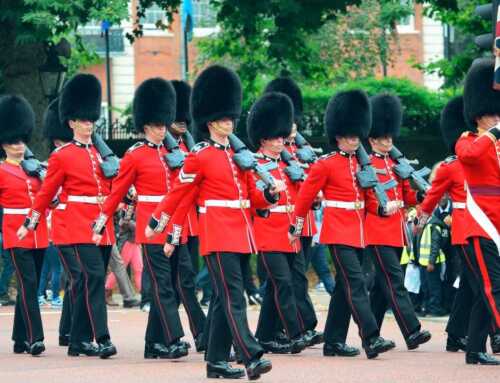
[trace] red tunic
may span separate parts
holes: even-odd
[[[500,144],[491,133],[486,133],[479,136],[475,133],[465,132],[458,141],[455,147],[458,159],[462,165],[467,186],[473,198],[477,204],[497,229],[500,230]],[[486,232],[482,229],[472,216],[467,208],[465,214],[465,238],[476,236],[490,238]]]
[[[387,196],[389,201],[400,201],[401,207],[396,213],[390,216],[381,216],[375,211],[367,211],[365,221],[366,245],[374,245],[402,247],[409,242],[406,237],[405,222],[405,207],[417,205],[416,192],[410,188],[410,184],[408,180],[401,180],[393,171],[393,167],[396,163],[387,155],[382,155],[375,153],[370,156],[373,167],[376,169],[378,179],[382,184],[390,180],[397,180],[397,186],[386,191]],[[378,202],[374,193],[372,190],[367,190],[367,198],[369,204],[378,206]]]
[[[265,252],[275,252],[298,253],[300,250],[300,242],[296,240],[292,246],[288,238],[288,230],[293,221],[292,220],[294,205],[300,185],[291,181],[284,171],[287,165],[282,161],[277,161],[268,157],[259,160],[259,163],[264,164],[272,161],[278,163],[278,168],[271,171],[272,176],[276,179],[284,181],[286,185],[286,190],[280,194],[280,198],[276,206],[270,209],[269,217],[265,218],[255,215],[253,220],[254,224],[255,236],[258,251]]]
[[[363,207],[365,200],[365,191],[358,185],[355,174],[359,167],[356,155],[339,151],[323,156],[313,165],[307,178],[301,187],[296,201],[294,222],[298,224],[305,219],[312,203],[320,190],[324,192],[324,210],[323,223],[320,235],[320,243],[327,244],[338,244],[361,248],[365,247],[364,221],[365,215],[365,208],[375,212],[377,209],[377,205]],[[342,205],[348,203],[349,209],[334,206]]]
[[[112,217],[114,213],[132,185],[134,185],[137,193],[136,212],[136,243],[143,244],[164,244],[166,240],[166,233],[156,236],[151,239],[147,239],[144,234],[145,229],[153,212],[164,195],[168,194],[171,189],[173,182],[173,174],[168,167],[165,161],[164,157],[167,152],[166,148],[162,145],[155,145],[151,143],[142,141],[136,144],[127,151],[120,164],[120,169],[119,173],[113,181],[111,192],[103,206],[103,213],[108,217]]]
[[[199,228],[198,219],[197,206],[193,205],[190,210],[187,216],[187,220],[186,225],[187,233],[190,237],[199,235]],[[179,146],[181,150],[187,154],[189,153],[189,150],[186,145],[180,136],[179,141]]]
[[[200,254],[205,255],[215,252],[255,253],[256,247],[250,211],[250,205],[254,208],[266,208],[271,204],[266,199],[263,192],[257,189],[254,175],[249,171],[243,171],[239,169],[232,159],[234,152],[229,148],[216,143],[203,142],[197,145],[193,151],[186,157],[184,166],[180,173],[173,190],[158,206],[152,217],[161,221],[161,217],[171,217],[168,231],[173,230],[174,237],[178,235],[178,228],[182,226],[186,216],[194,203],[200,207],[199,227],[200,247]]]
[[[111,181],[105,178],[99,165],[102,160],[98,152],[93,145],[87,145],[74,141],[55,149],[49,157],[47,174],[42,186],[34,201],[29,217],[35,223],[39,214],[47,209],[61,186],[68,195],[67,206],[62,215],[66,224],[66,229],[69,236],[68,244],[93,244],[92,237],[92,224],[101,211],[104,198],[110,193]],[[112,245],[115,241],[113,222],[109,220],[104,231],[101,245]]]
[[[443,195],[447,192],[451,199],[453,206],[452,214],[451,239],[453,245],[466,244],[465,229],[466,224],[464,219],[465,215],[465,204],[466,198],[464,174],[462,166],[455,155],[447,159],[438,167],[430,189],[427,192],[424,200],[420,206],[421,210],[427,215],[431,215],[438,204]]]
[[[45,212],[40,217],[40,222],[36,230],[29,232],[27,236],[20,241],[17,237],[17,231],[24,223],[26,214],[31,207],[36,194],[40,190],[41,182],[38,178],[27,176],[20,166],[6,161],[0,164],[0,205],[3,209],[2,231],[3,245],[3,249],[18,248],[36,249],[48,247],[48,236]]]
[[[317,233],[317,229],[314,217],[314,213],[311,209],[307,214],[304,226],[301,236],[306,237],[313,237]],[[291,154],[294,159],[300,162],[297,156],[297,147],[295,143],[286,143],[285,149]],[[307,176],[311,168],[309,164],[308,163],[305,173]]]

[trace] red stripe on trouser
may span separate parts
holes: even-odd
[[[180,274],[178,270],[177,271],[177,288],[179,292],[180,297],[183,304],[188,317],[188,320],[191,332],[195,338],[198,335],[195,327],[193,321],[191,313],[189,309],[189,305],[187,304],[187,300],[184,294],[184,293],[183,289],[181,285]]]
[[[273,294],[274,299],[276,308],[278,312],[284,328],[287,336],[290,338],[291,336],[285,320],[279,303],[277,286],[273,277],[270,269],[265,259],[265,257],[263,253],[261,253],[261,258],[265,267],[270,280],[272,281],[274,291]]]
[[[408,336],[410,333],[408,327],[401,312],[396,300],[393,287],[391,281],[383,263],[382,257],[381,257],[377,246],[374,246],[375,252],[381,268],[384,274],[386,281],[391,293],[391,297],[393,304],[396,309],[398,316],[404,327],[407,334]]]
[[[484,291],[486,296],[495,320],[497,326],[500,326],[500,315],[497,308],[495,300],[492,293],[492,286],[488,271],[479,242],[479,238],[473,237],[473,242],[476,258],[477,259],[484,287]]]
[[[74,246],[74,248],[77,260],[79,262],[82,273],[84,277],[84,281],[85,299],[87,310],[89,317],[89,321],[90,321],[94,339],[97,341],[96,334],[95,326],[89,299],[88,286],[88,275],[81,261],[81,258],[78,251],[76,246]]]
[[[352,314],[356,317],[356,321],[358,324],[359,331],[362,339],[364,339],[363,331],[359,316],[352,302],[352,294],[350,284],[349,284],[347,276],[343,266],[339,259],[335,246],[332,246],[334,255],[336,259],[338,264],[339,264],[344,281],[347,287],[347,293],[348,297],[347,298],[349,305],[350,305]]]
[[[160,300],[159,293],[158,285],[149,257],[146,247],[144,245],[144,253],[146,261],[147,262],[154,288],[154,293],[160,315],[161,320],[160,321],[164,330],[165,335],[167,336],[166,340],[168,344],[173,341],[170,330],[167,323],[165,314]]]
[[[64,257],[58,246],[55,246],[58,252],[59,258],[60,258],[67,275],[69,279],[70,287],[70,296],[72,304],[73,304],[75,303],[75,299],[74,282],[69,266],[64,258]]]
[[[29,341],[30,344],[33,343],[33,339],[32,328],[31,320],[28,309],[27,304],[24,285],[23,282],[19,269],[15,260],[15,255],[12,249],[11,250],[11,256],[13,264],[16,270],[17,278],[21,288],[21,298],[27,321],[27,326]]]
[[[224,271],[220,259],[220,255],[217,251],[216,256],[217,260],[223,285],[225,291],[227,303],[226,305],[227,309],[226,309],[229,320],[233,328],[233,330],[240,345],[248,359],[252,358],[244,343],[239,332],[235,321],[230,308],[231,306],[231,301],[229,291],[224,275]]]

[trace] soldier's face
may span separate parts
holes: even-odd
[[[149,124],[144,126],[144,130],[146,138],[150,141],[156,144],[160,144],[164,139],[166,134],[166,128],[165,124]]]
[[[181,135],[187,132],[187,124],[184,122],[174,122],[170,127],[169,131],[170,130],[174,135]]]
[[[218,135],[226,137],[232,134],[234,129],[234,125],[233,120],[228,118],[225,118],[220,120],[214,121],[208,123],[208,127],[210,132],[213,132]]]
[[[498,115],[486,115],[482,116],[476,120],[479,133],[481,134],[500,123],[500,116]]]
[[[285,141],[283,137],[279,137],[277,138],[268,139],[264,140],[261,140],[261,149],[265,151],[267,151],[275,155],[279,155],[284,149],[284,141]]]
[[[3,142],[2,147],[6,154],[8,158],[23,159],[26,147],[26,146],[24,142],[20,140],[12,142],[8,143],[4,143]]]
[[[336,138],[338,145],[339,149],[345,152],[350,153],[351,153],[357,150],[360,144],[360,140],[359,137],[355,136],[337,136]]]
[[[73,131],[75,137],[90,138],[94,128],[94,124],[92,121],[84,120],[70,120],[69,123],[70,128],[74,130]]]
[[[385,154],[389,152],[392,149],[393,145],[393,140],[391,136],[386,136],[382,137],[374,138],[369,138],[369,141],[373,150],[380,153]]]

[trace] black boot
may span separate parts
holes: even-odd
[[[411,334],[410,335],[406,340],[406,342],[408,350],[413,350],[419,347],[419,345],[423,344],[427,342],[431,339],[431,333],[425,330],[420,330],[422,331],[417,331]]]
[[[271,371],[272,367],[272,365],[271,361],[264,359],[258,359],[250,362],[246,367],[247,376],[249,380],[255,380],[259,379],[261,375]]]
[[[145,344],[144,357],[146,359],[153,359],[160,358],[165,359],[169,357],[169,350],[165,345],[161,343],[148,342]]]
[[[188,342],[183,340],[179,340],[178,343],[184,347],[189,350],[191,348],[191,344]]]
[[[456,337],[450,334],[448,334],[446,346],[446,351],[451,352],[466,351],[467,343],[467,338],[463,337]]]
[[[206,346],[203,341],[203,333],[200,333],[194,338],[195,348],[197,352],[202,352],[206,351]]]
[[[233,379],[237,379],[243,377],[245,373],[243,369],[237,368],[233,368],[228,362],[224,361],[220,361],[212,363],[207,361],[207,378],[214,378]]]
[[[286,344],[282,344],[275,341],[259,341],[260,344],[264,350],[266,352],[278,354],[286,354],[290,352],[290,343]]]
[[[325,343],[323,347],[323,356],[339,356],[352,357],[356,356],[360,354],[360,350],[358,348],[347,345],[346,343],[337,342],[333,344]]]
[[[290,352],[291,354],[295,354],[299,353],[304,350],[307,346],[307,344],[303,336],[299,336],[297,337],[292,339],[290,343]]]
[[[492,351],[494,354],[500,353],[500,334],[496,334],[490,337],[490,343]]]
[[[378,337],[374,337],[369,340],[367,344],[363,345],[368,359],[372,359],[377,357],[381,353],[387,352],[395,347],[395,343],[393,341],[387,340],[379,336]]]
[[[69,335],[59,335],[59,346],[61,346],[65,347],[69,345]]]
[[[90,342],[73,342],[69,344],[68,350],[67,352],[68,356],[78,356],[81,354],[83,354],[87,356],[99,356],[99,347],[94,344]]]
[[[178,342],[171,344],[167,346],[168,352],[168,359],[177,359],[188,355],[188,350],[184,344],[182,342],[178,341]]]
[[[117,354],[117,349],[109,339],[99,343],[99,357],[102,359],[106,359],[116,354]]]
[[[492,365],[500,365],[500,360],[499,360],[488,354],[483,352],[466,352],[466,364],[471,364]]]
[[[310,347],[324,342],[324,336],[323,332],[321,332],[314,330],[308,330],[304,335],[304,339],[305,339],[307,343],[307,347]]]
[[[46,350],[44,349],[46,349],[44,344],[43,341],[37,341],[33,343],[32,343],[30,347],[29,353],[33,356],[37,356]]]
[[[16,354],[29,353],[30,351],[30,346],[28,342],[24,341],[25,342],[15,342],[13,346],[13,352]]]

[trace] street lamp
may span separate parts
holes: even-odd
[[[40,82],[45,96],[48,100],[50,102],[57,97],[64,82],[64,79],[68,68],[62,64],[59,59],[60,51],[59,46],[51,44],[47,47],[46,58],[46,62],[38,68]]]

